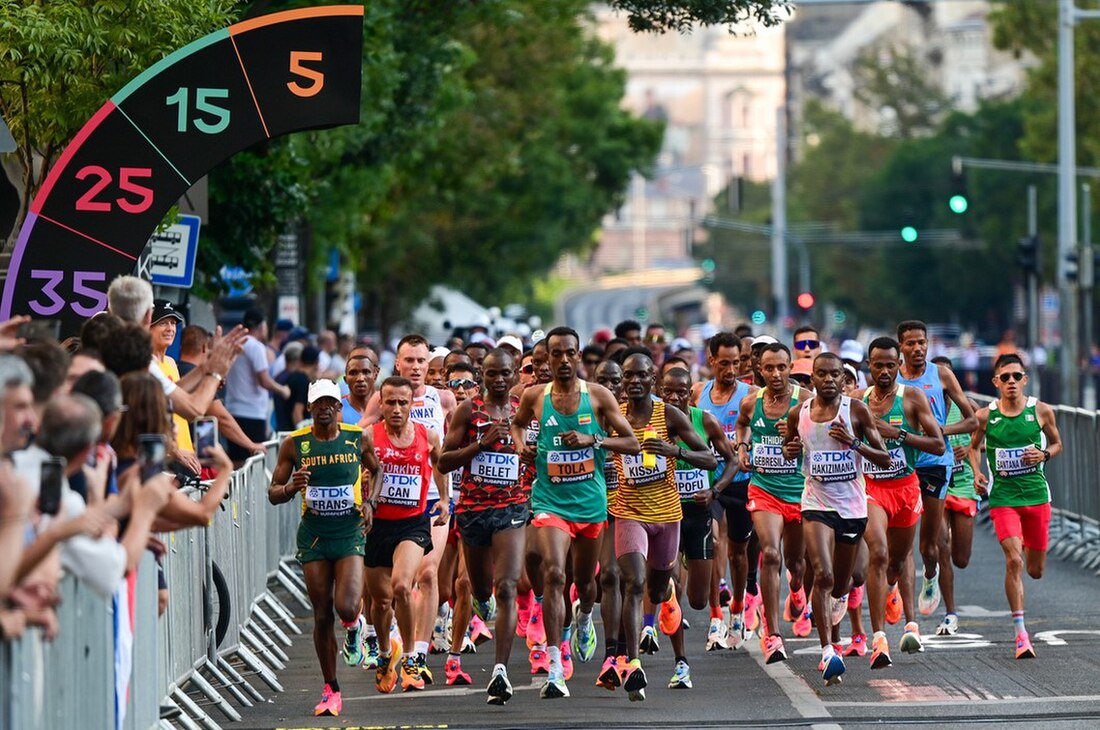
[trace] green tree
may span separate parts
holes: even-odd
[[[752,20],[769,27],[776,25],[785,20],[793,9],[793,4],[788,0],[682,0],[678,2],[670,0],[609,0],[608,5],[629,15],[629,26],[636,32],[664,32],[669,31],[686,32],[696,25],[724,25],[732,27]]]
[[[903,46],[869,47],[860,53],[853,65],[854,97],[870,109],[877,109],[882,119],[880,132],[885,136],[905,139],[934,133],[951,107],[950,99],[932,79],[930,66],[911,46]]]

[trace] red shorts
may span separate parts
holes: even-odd
[[[748,490],[747,509],[750,512],[762,511],[776,514],[782,517],[785,523],[802,523],[801,504],[796,502],[787,502],[777,497],[759,486],[750,483]]]
[[[945,508],[946,510],[963,514],[969,517],[974,517],[977,513],[977,500],[957,496],[948,494],[945,501]]]
[[[917,523],[923,510],[923,505],[919,480],[915,472],[911,474],[897,479],[885,480],[866,479],[866,489],[868,505],[874,504],[884,510],[888,518],[887,528],[909,528]]]
[[[550,527],[564,531],[572,538],[585,538],[594,539],[599,537],[607,523],[604,521],[592,523],[586,522],[571,522],[551,513],[537,513],[531,523],[535,528]]]
[[[990,508],[990,514],[999,542],[1009,538],[1018,537],[1022,538],[1023,545],[1026,549],[1046,552],[1049,545],[1049,526],[1051,518],[1051,504],[1047,503],[1038,505],[1024,506],[999,506]]]

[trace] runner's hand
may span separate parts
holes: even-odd
[[[976,494],[981,497],[984,497],[988,495],[989,478],[986,474],[979,472],[975,474],[975,480],[974,485]]]
[[[310,472],[306,469],[301,469],[293,473],[290,485],[290,490],[294,493],[301,491],[309,486],[310,478]]]
[[[676,457],[678,453],[678,447],[667,441],[658,438],[656,439],[644,439],[641,443],[641,449],[643,453],[651,453],[668,458]]]
[[[595,437],[589,434],[581,434],[574,430],[563,432],[560,436],[563,444],[571,448],[578,448],[592,446],[595,442]]]
[[[497,421],[493,421],[485,430],[478,441],[479,450],[483,451],[488,449],[494,444],[498,442],[505,442],[510,434],[509,428],[504,423]]]
[[[750,450],[746,449],[742,450],[739,447],[737,450],[740,467],[743,472],[751,472],[753,469],[751,461]]]
[[[881,420],[876,418],[875,421],[875,425],[880,436],[885,440],[890,440],[897,439],[900,435],[900,429]]]
[[[373,526],[373,515],[374,511],[368,504],[364,503],[361,508],[362,520],[364,531],[364,535],[369,534]]]
[[[1044,454],[1040,450],[1033,446],[1028,446],[1021,456],[1021,460],[1026,464],[1033,465],[1043,462],[1045,458]]]
[[[705,508],[709,508],[714,499],[714,490],[709,488],[707,489],[701,490],[692,495],[692,498],[695,504]]]
[[[784,444],[783,449],[784,457],[789,460],[797,458],[802,453],[803,447],[800,437],[796,435],[792,440]]]
[[[843,418],[839,418],[830,424],[828,435],[835,440],[849,446],[855,439],[847,424]]]
[[[537,451],[537,446],[534,444],[524,444],[516,448],[521,460],[528,463],[533,463],[536,461]]]
[[[965,445],[959,445],[952,447],[954,462],[966,461],[969,450],[969,446]]]
[[[450,510],[449,500],[445,500],[441,498],[432,509],[430,513],[438,515],[432,522],[432,526],[440,526],[447,525],[449,520]]]

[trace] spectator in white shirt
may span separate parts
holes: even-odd
[[[268,436],[271,401],[269,393],[275,393],[286,399],[290,397],[289,388],[276,382],[269,373],[265,342],[267,331],[266,320],[263,312],[257,309],[249,309],[241,322],[248,331],[241,355],[229,370],[226,380],[225,406],[247,436],[255,442],[264,442]],[[235,444],[230,444],[229,457],[235,461],[247,459],[251,454]]]

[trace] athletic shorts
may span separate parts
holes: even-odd
[[[836,543],[853,545],[858,543],[865,531],[867,518],[843,518],[837,512],[818,510],[804,510],[802,514],[803,522],[818,522],[828,526],[833,530]]]
[[[949,467],[942,465],[935,466],[918,466],[915,471],[918,478],[921,491],[924,496],[941,500],[945,499],[950,482]]]
[[[684,555],[687,560],[708,560],[713,558],[714,546],[714,538],[712,530],[712,517],[709,507],[704,507],[693,502],[682,502],[683,517],[680,524],[679,549]]]
[[[787,502],[777,497],[766,490],[756,485],[749,484],[747,508],[750,513],[759,511],[772,513],[783,517],[784,523],[801,523],[802,519],[801,506],[800,502]]]
[[[304,519],[299,523],[297,535],[297,548],[296,559],[301,563],[320,561],[328,561],[333,562],[349,556],[363,556],[365,551],[362,521],[358,515],[348,517]]]
[[[539,512],[530,523],[537,528],[551,527],[564,531],[573,539],[579,538],[595,539],[599,537],[607,523],[606,521],[596,522],[574,522],[566,520],[556,515],[544,512]]]
[[[1033,506],[1003,506],[991,507],[989,511],[999,542],[1014,537],[1022,538],[1023,546],[1030,550],[1046,552],[1049,545],[1049,526],[1051,518],[1051,504],[1047,503]]]
[[[480,510],[463,511],[456,516],[457,526],[462,542],[473,547],[490,547],[496,533],[511,529],[524,529],[528,523],[529,509],[527,502]]]
[[[371,531],[366,536],[364,561],[367,568],[393,567],[393,555],[398,545],[403,542],[411,542],[422,548],[427,555],[432,549],[431,521],[426,514],[407,518],[392,520],[374,520]]]
[[[919,521],[923,508],[922,493],[917,475],[913,473],[906,476],[894,479],[866,479],[866,490],[868,505],[875,504],[885,512],[888,519],[887,528],[908,528],[913,526]]]
[[[945,509],[949,511],[960,513],[972,518],[977,515],[978,507],[978,500],[947,494],[945,502]]]
[[[647,566],[656,570],[667,570],[675,564],[679,550],[680,536],[680,522],[646,523],[620,517],[615,522],[615,547],[616,557],[620,558],[631,553],[641,553],[646,559]]]
[[[745,543],[751,538],[753,528],[750,514],[747,508],[749,480],[733,481],[722,491],[718,492],[718,500],[724,509],[727,523],[727,533],[730,540],[735,543]]]

